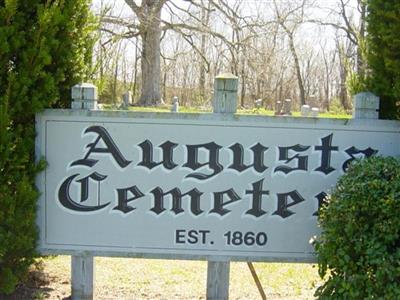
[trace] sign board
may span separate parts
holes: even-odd
[[[314,255],[310,239],[318,234],[317,219],[318,209],[324,198],[354,158],[375,155],[400,155],[399,123],[375,120],[371,123],[362,123],[355,120],[325,120],[294,118],[248,117],[208,115],[166,114],[113,112],[49,111],[37,117],[37,155],[46,159],[49,167],[38,177],[38,185],[42,194],[39,207],[40,249],[43,253],[59,253],[72,254],[85,251],[96,255],[137,256],[204,259],[219,257],[231,260],[276,261],[313,261]]]

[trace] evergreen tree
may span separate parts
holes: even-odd
[[[36,163],[34,155],[35,137],[34,118],[36,113],[47,107],[55,106],[68,107],[69,90],[72,85],[82,80],[89,72],[92,46],[94,39],[92,32],[94,21],[90,15],[89,0],[0,0],[0,295],[11,293],[24,275],[36,255],[35,251],[37,235],[36,222],[36,202],[39,194],[34,185],[37,172],[43,169],[43,163]]]
[[[381,98],[380,118],[389,119],[399,119],[400,115],[399,105],[400,97],[400,4],[400,0],[368,0],[368,14],[367,18],[368,24],[368,62],[371,72],[368,85],[371,90]]]

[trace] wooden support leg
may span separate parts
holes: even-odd
[[[71,256],[71,282],[72,286],[71,291],[72,300],[93,300],[94,267],[94,260],[93,256]]]
[[[230,262],[222,262],[208,261],[207,282],[207,300],[228,300],[229,296],[229,282]]]

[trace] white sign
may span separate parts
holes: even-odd
[[[197,116],[175,115],[138,114],[95,112],[48,111],[38,117],[38,156],[44,156],[49,165],[37,181],[42,194],[39,207],[40,251],[47,253],[73,253],[87,251],[99,255],[204,258],[219,256],[234,260],[313,261],[314,255],[310,239],[318,234],[317,221],[318,209],[326,195],[354,158],[375,155],[400,155],[398,123],[377,121],[369,126],[344,121],[245,117],[221,121],[214,115]]]

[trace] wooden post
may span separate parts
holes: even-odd
[[[238,82],[238,78],[232,74],[228,73],[219,75],[215,78],[214,85],[213,113],[236,113],[237,109],[237,96]]]
[[[365,93],[360,93],[354,96],[353,101],[353,118],[356,119],[379,119],[379,110],[380,98],[369,92],[363,92]]]
[[[215,77],[214,88],[214,94],[213,105],[214,113],[236,113],[237,109],[237,98],[238,78],[231,74],[223,74]],[[228,300],[229,296],[229,279],[230,263],[225,261],[208,261],[207,282],[207,300]]]
[[[229,283],[230,263],[226,262],[208,261],[207,280],[207,300],[229,300]]]
[[[71,88],[71,94],[72,100],[71,105],[71,109],[89,109],[96,110],[97,108],[97,87],[92,84],[86,83],[82,83],[76,85]]]
[[[71,256],[71,296],[72,300],[94,300],[93,296],[94,268],[94,260],[93,256]]]
[[[71,296],[72,300],[93,300],[94,282],[94,260],[93,256],[81,255],[71,256]],[[71,90],[71,95],[73,100],[71,104],[71,109],[97,109],[97,87],[91,84],[83,83],[74,86]]]

